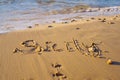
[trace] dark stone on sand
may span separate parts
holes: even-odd
[[[103,22],[107,22],[104,20],[100,21]]]
[[[69,22],[62,22],[62,24],[67,24]]]
[[[100,18],[98,18],[98,20],[103,20]]]
[[[90,19],[94,20],[96,18],[93,17]]]
[[[75,22],[77,20],[72,19],[74,20],[71,20],[71,22]]]
[[[56,21],[51,21],[54,23],[56,23]]]
[[[76,30],[77,30],[81,29],[77,27]]]
[[[109,24],[116,24],[113,22],[109,22]]]
[[[49,25],[48,28],[52,28],[54,26]]]
[[[106,20],[106,18],[102,19],[105,20]]]
[[[45,42],[46,44],[53,43],[51,41],[47,41]]]
[[[89,21],[91,20],[87,20],[85,21]]]
[[[28,26],[28,28],[32,28],[32,26]]]
[[[116,16],[114,17],[118,17],[120,16]]]
[[[107,11],[110,11],[112,9],[107,9]]]
[[[105,18],[100,22],[106,22],[106,18]]]

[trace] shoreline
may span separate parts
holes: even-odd
[[[32,10],[30,11],[26,14],[20,14],[23,13],[27,13],[23,11],[24,12],[12,12],[8,14],[10,15],[6,16],[5,18],[4,15],[5,14],[1,15],[2,17],[0,19],[1,23],[1,27],[0,28],[2,31],[0,31],[0,33],[8,32],[18,30],[22,29],[21,30],[28,28],[29,26],[34,27],[35,24],[42,24],[40,25],[45,24],[55,23],[70,22],[72,20],[79,20],[86,19],[92,17],[106,16],[110,16],[119,15],[120,13],[120,6],[114,6],[116,7],[112,7],[98,8],[89,8],[85,10],[87,11],[78,12],[80,11],[76,12],[72,13],[72,12],[68,14],[68,11],[66,15],[63,10],[63,14],[55,14],[53,13],[48,15],[47,13],[47,15],[39,14],[39,11],[35,10],[32,11]],[[11,15],[14,15],[14,18],[13,16],[8,16]],[[37,12],[35,13],[33,13],[33,11]],[[19,15],[15,15],[16,13]],[[20,18],[17,17],[20,16]],[[59,10],[58,12],[60,12]],[[38,17],[39,15],[39,19]]]
[[[74,25],[77,24],[75,25],[79,24],[83,24],[95,22],[103,22],[104,24],[104,20],[105,18],[105,23],[110,24],[111,21],[114,20],[118,20],[117,17],[118,19],[120,15],[109,15],[105,16],[101,15],[102,16],[93,16],[85,18],[77,19],[79,16],[76,17],[75,15],[75,17],[63,19],[63,21],[58,23],[57,22],[53,22],[45,24],[35,24],[32,26],[28,26],[27,28],[19,30],[16,30],[8,32],[0,33],[0,34],[4,34],[14,32],[20,32],[18,31],[22,32],[20,31],[34,30],[34,29],[37,30],[37,29],[40,30],[48,29],[50,25],[52,28],[64,26]]]

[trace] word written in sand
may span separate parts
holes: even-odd
[[[70,42],[67,41],[63,43],[65,43],[66,50],[69,52],[75,52],[75,50],[79,51],[79,53],[81,53],[83,55],[87,56],[96,57],[100,58],[107,59],[106,63],[109,64],[113,64],[113,62],[110,58],[104,57],[102,53],[109,53],[109,51],[102,51],[99,47],[99,45],[103,42],[98,43],[100,44],[95,43],[91,43],[91,44],[90,46],[86,45],[83,43],[81,43],[81,46],[78,40],[74,39]],[[45,47],[43,47],[36,42],[37,41],[31,40],[27,40],[23,42],[22,41],[21,46],[23,46],[23,48],[26,48],[24,49],[16,48],[13,50],[13,53],[18,53],[27,54],[25,53],[29,54],[32,53],[36,53],[40,55],[44,53],[45,52],[49,52],[53,51],[60,52],[64,51],[63,49],[59,48],[58,49],[58,44],[56,43],[54,43],[50,41],[45,42]],[[56,73],[54,73],[51,75],[55,78],[61,79],[59,78],[65,79],[68,77],[66,76],[62,73],[59,71]],[[60,64],[52,64],[52,67],[57,68],[59,70],[59,67],[60,69],[62,65]],[[27,48],[29,49],[25,50]]]
[[[30,49],[28,50],[27,50],[16,48],[14,49],[13,53],[24,53],[22,54],[29,53],[38,53],[40,55],[44,53],[42,52],[49,52],[53,51],[60,52],[65,51],[63,49],[59,48],[58,49],[58,44],[56,43],[54,43],[50,41],[45,42],[45,47],[43,47],[36,42],[37,41],[31,40],[27,40],[23,42],[22,41],[21,46],[23,46],[25,48],[26,47]],[[91,43],[91,45],[90,46],[86,45],[83,43],[81,43],[81,46],[78,40],[74,39],[70,42],[67,41],[63,43],[65,43],[66,50],[69,52],[75,52],[73,51],[77,50],[81,53],[83,54],[81,55],[87,55],[95,57],[103,58],[102,53],[103,52],[99,47],[98,45],[102,43],[96,44],[98,43]]]

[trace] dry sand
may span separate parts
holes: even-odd
[[[0,80],[116,80],[120,80],[120,16],[118,15],[119,16],[106,17],[106,19],[102,18],[94,18],[87,20],[76,21],[74,22],[63,24],[49,24],[53,26],[53,27],[46,25],[42,25],[45,26],[45,30],[38,27],[36,28],[32,28],[22,31],[17,31],[8,33],[0,34]],[[82,55],[82,53],[77,50],[73,42],[73,38],[78,40],[81,47],[82,46],[83,48],[82,43],[89,45],[93,42],[97,43],[102,42],[99,46],[102,51],[110,51],[107,53],[102,53],[105,58],[106,56],[106,59],[102,58],[94,57]],[[45,47],[45,42],[49,42],[49,41],[53,42],[50,45],[54,43],[58,44],[57,48],[59,48],[64,50],[60,52],[51,50],[50,52],[44,52],[40,55],[34,52],[35,51],[30,51],[30,48],[24,47],[19,44],[22,42],[27,40],[33,40],[43,47]],[[24,53],[13,53],[14,48],[18,48],[27,51]],[[69,52],[66,47],[66,42],[71,42],[70,45],[73,49],[73,52]],[[115,62],[114,63],[110,65],[106,64],[107,59],[107,58],[111,58],[111,60]],[[61,74],[57,74],[60,70]],[[61,78],[59,76],[63,76],[63,79]]]

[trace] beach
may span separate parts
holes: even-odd
[[[0,80],[120,80],[120,56],[119,58],[120,46],[120,1],[118,0],[60,0],[1,0],[0,3]]]
[[[39,23],[31,27],[31,26],[24,30],[19,30],[0,34],[0,80],[119,80],[120,78],[120,56],[119,58],[120,46],[120,15],[113,15],[111,16],[102,16],[92,17],[80,20],[73,19],[69,19],[70,21],[68,22],[64,21],[60,23],[55,23],[55,22],[48,24],[39,24]]]
[[[77,20],[84,19],[97,16],[108,16],[119,15],[120,13],[120,1],[118,0],[112,0],[108,1],[104,0],[99,1],[85,0],[74,0],[76,1],[70,0],[71,1],[67,0],[3,0],[1,1],[0,2],[0,33],[12,32],[13,31],[19,30],[23,30],[29,27],[29,26],[33,26],[36,24],[49,24],[54,22],[57,23],[65,22],[69,22],[73,19]],[[42,2],[39,2],[40,1]]]

